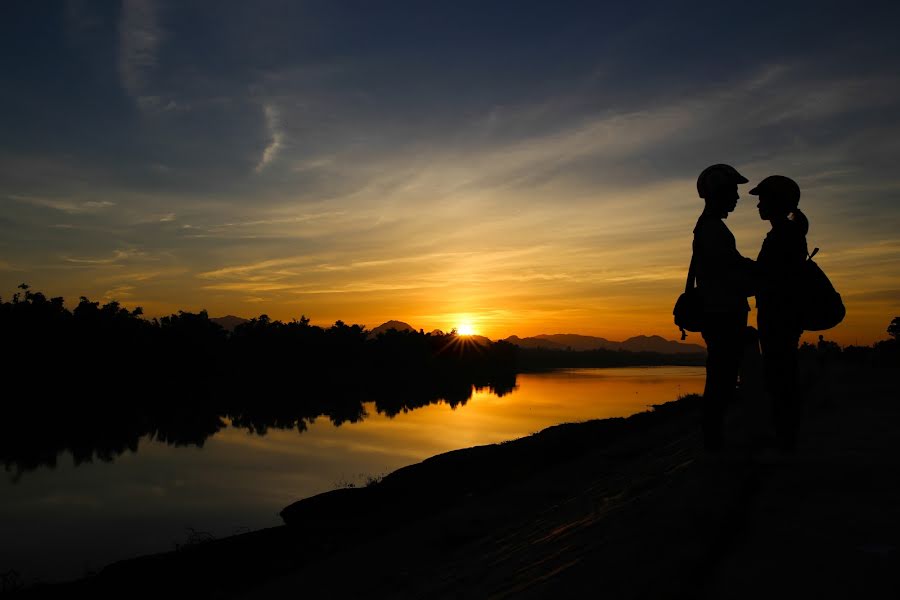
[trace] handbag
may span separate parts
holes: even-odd
[[[681,340],[685,340],[687,336],[686,331],[698,332],[702,330],[704,323],[704,304],[700,289],[695,286],[695,258],[692,254],[684,292],[677,299],[673,312],[675,325],[679,327],[681,332]]]
[[[822,269],[812,259],[820,249],[816,247],[805,262],[800,281],[800,317],[802,329],[808,331],[819,331],[833,328],[841,322],[845,316],[846,310],[841,297]]]

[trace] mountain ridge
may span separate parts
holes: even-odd
[[[688,344],[666,339],[658,335],[641,335],[630,337],[623,341],[612,341],[605,338],[578,334],[543,334],[522,338],[514,335],[504,339],[522,348],[579,351],[606,350],[636,352],[653,352],[667,354],[690,354],[705,353],[706,349],[702,346],[695,344]]]
[[[234,330],[237,326],[250,321],[248,319],[232,315],[227,315],[220,317],[210,317],[209,320],[219,325],[225,330],[230,332]]]
[[[683,343],[667,339],[657,335],[639,335],[630,337],[622,341],[616,341],[601,337],[570,333],[563,334],[542,334],[524,337],[512,335],[497,341],[505,341],[526,349],[537,349],[581,351],[602,350],[637,352],[651,352],[665,354],[698,354],[707,352],[705,348],[697,344]],[[371,339],[392,329],[399,331],[420,331],[404,321],[392,319],[370,330],[367,336]],[[209,318],[229,331],[233,331],[235,327],[250,320],[232,315]],[[470,336],[475,343],[484,344],[491,342],[491,338],[479,335]]]

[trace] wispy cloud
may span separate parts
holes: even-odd
[[[275,267],[281,267],[289,265],[296,265],[307,264],[315,261],[315,257],[304,256],[267,260],[254,263],[220,268],[215,270],[199,273],[198,277],[206,279],[217,279],[229,277],[244,277],[253,276],[260,272]]]
[[[259,161],[255,169],[256,173],[261,173],[275,158],[282,147],[284,139],[284,132],[280,129],[279,114],[276,108],[270,104],[265,104],[263,110],[267,129],[270,139],[269,143],[265,148]]]
[[[246,292],[259,293],[270,292],[293,291],[298,289],[297,284],[277,283],[273,283],[262,281],[257,281],[253,282],[235,282],[215,284],[204,286],[204,289],[213,290],[239,292]]]
[[[289,216],[274,216],[260,219],[238,220],[208,226],[208,230],[219,230],[229,228],[241,228],[278,225],[291,225],[339,218],[347,215],[348,211],[328,211],[330,212],[310,213],[304,213],[299,215]]]
[[[157,66],[157,53],[162,37],[162,31],[158,24],[157,8],[152,0],[124,0],[119,25],[119,48],[118,67],[121,84],[128,94],[141,101],[146,82],[146,73]]]
[[[130,299],[134,294],[135,286],[126,284],[115,287],[108,290],[103,295],[104,299],[108,301],[113,300]]]
[[[10,195],[7,197],[15,201],[42,207],[50,208],[71,214],[94,213],[117,205],[110,201],[81,201],[64,198],[54,198],[19,195]]]
[[[118,249],[113,251],[112,256],[102,257],[79,257],[63,256],[62,259],[66,262],[78,265],[111,265],[121,263],[125,261],[137,259],[146,260],[156,260],[149,253],[135,249]]]

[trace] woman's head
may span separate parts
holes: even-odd
[[[759,196],[758,207],[761,219],[770,221],[786,219],[791,213],[798,212],[798,207],[800,196],[800,188],[795,181],[787,177],[779,175],[774,175],[765,178],[754,188],[750,190],[749,194]]]

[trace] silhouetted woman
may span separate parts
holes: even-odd
[[[808,220],[799,208],[800,190],[796,182],[787,177],[775,175],[766,178],[748,193],[759,196],[758,207],[761,219],[770,221],[772,227],[763,244],[757,260],[759,279],[757,292],[758,326],[763,362],[766,388],[773,400],[773,416],[778,447],[783,451],[793,451],[796,447],[800,413],[797,382],[798,344],[802,329],[800,317],[800,288],[801,274],[808,255],[806,236],[809,226]]]

